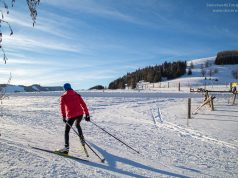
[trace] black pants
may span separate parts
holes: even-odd
[[[68,119],[68,124],[66,124],[65,129],[65,147],[69,147],[69,133],[72,126],[75,121],[76,121],[75,125],[78,130],[78,131],[80,138],[83,138],[83,133],[81,128],[80,123],[83,117],[83,115],[73,118]]]

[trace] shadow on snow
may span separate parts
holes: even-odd
[[[91,162],[87,162],[79,161],[77,162],[91,166],[103,169],[117,173],[129,176],[141,178],[147,177],[139,174],[123,170],[117,167],[117,164],[118,162],[122,163],[138,168],[153,172],[173,177],[187,178],[188,176],[183,175],[166,171],[164,170],[156,169],[128,159],[113,155],[102,149],[93,144],[91,144],[95,149],[103,155],[106,160],[106,161],[108,164],[109,165],[99,163]]]

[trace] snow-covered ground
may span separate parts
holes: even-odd
[[[81,123],[86,140],[95,149],[98,154],[107,160],[103,163],[89,150],[90,157],[86,158],[77,136],[71,130],[70,137],[70,154],[91,160],[88,162],[79,161],[32,149],[28,145],[54,150],[64,146],[64,124],[61,119],[59,109],[59,100],[60,92],[33,93],[23,93],[11,94],[0,106],[1,111],[0,122],[0,177],[124,177],[238,177],[238,106],[227,104],[231,94],[216,94],[215,104],[215,111],[211,111],[205,107],[198,111],[197,115],[192,115],[192,119],[187,120],[187,103],[188,97],[192,97],[192,112],[203,102],[203,95],[194,93],[189,93],[189,89],[184,88],[179,92],[176,88],[168,90],[162,89],[155,91],[111,91],[99,92],[93,91],[89,92],[85,91],[80,92],[87,103],[94,122],[141,153],[138,154],[90,123],[85,121]],[[159,107],[163,121],[162,123],[157,116]]]

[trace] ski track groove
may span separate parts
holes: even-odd
[[[172,123],[165,120],[163,124],[156,124],[157,126],[167,128],[174,131],[179,133],[183,135],[180,136],[190,136],[196,139],[212,144],[216,144],[221,146],[225,146],[233,149],[237,149],[238,147],[238,145],[237,145],[223,141],[204,135],[200,132],[192,129],[186,128],[183,127]]]
[[[183,137],[186,136],[190,136],[196,139],[212,144],[216,144],[221,146],[225,146],[229,148],[236,149],[238,149],[238,145],[237,145],[220,140],[207,136],[200,132],[192,129],[186,128],[182,126],[177,125],[167,121],[163,121],[163,123],[159,122],[156,121],[156,117],[154,115],[153,111],[151,111],[152,119],[153,122],[152,125],[154,125],[159,128],[165,128],[173,131],[179,133],[179,135]],[[150,122],[145,122],[148,124],[152,124]]]

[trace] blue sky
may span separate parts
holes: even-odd
[[[12,84],[21,84],[25,85],[38,84],[45,86],[63,85],[66,82],[70,82],[75,89],[87,89],[98,84],[106,86],[112,81],[124,75],[128,72],[132,72],[139,68],[162,63],[166,61],[187,60],[205,57],[215,56],[218,51],[225,50],[238,49],[238,37],[237,33],[238,29],[238,2],[235,0],[187,0],[42,0],[38,9],[38,14],[37,21],[34,28],[25,1],[16,1],[15,6],[10,9],[10,14],[6,15],[4,19],[10,23],[15,35],[9,36],[8,27],[2,24],[3,41],[2,45],[5,49],[8,60],[6,66],[3,61],[0,64],[0,83],[4,83],[7,81],[10,71],[12,75]]]

